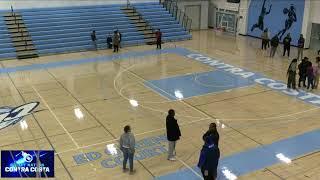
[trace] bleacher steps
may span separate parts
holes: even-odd
[[[27,41],[28,42],[32,42],[32,39],[29,37],[12,37],[11,39],[13,43],[23,42],[21,43],[23,43]]]
[[[131,6],[127,6],[127,7],[120,9],[123,11],[133,24],[135,24],[135,25],[139,32],[140,32],[144,35],[144,39],[147,44],[151,44],[151,42],[156,42],[153,40],[155,37],[154,31],[152,28],[146,21],[141,14],[138,13],[135,8]]]
[[[8,30],[10,33],[11,39],[16,50],[17,57],[18,59],[22,59],[38,57],[35,46],[33,44],[32,39],[23,20],[22,15],[19,13],[13,12],[15,13],[6,13],[4,16],[5,20]]]
[[[25,29],[18,29],[20,30],[16,29],[9,29],[7,30],[11,33],[15,33],[28,32],[28,30],[24,28]]]
[[[17,57],[20,59],[25,59],[38,57],[38,55],[36,51],[34,50],[30,50],[26,51],[21,51],[17,52]]]

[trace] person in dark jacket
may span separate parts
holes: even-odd
[[[298,65],[299,73],[299,81],[298,85],[299,89],[301,86],[301,82],[303,82],[303,87],[306,87],[306,80],[307,74],[306,76],[307,71],[308,59],[309,58],[305,57],[301,60],[303,61]]]
[[[293,59],[288,68],[287,72],[288,80],[287,84],[287,88],[291,88],[296,89],[296,71],[297,63],[297,59]]]
[[[116,31],[114,31],[114,35],[113,39],[112,43],[113,42],[114,51],[112,52],[118,52],[119,51],[120,37],[118,32]]]
[[[169,160],[173,161],[177,159],[175,159],[175,153],[176,141],[180,139],[181,134],[179,126],[177,122],[177,121],[174,116],[175,116],[175,111],[172,109],[170,109],[166,118],[166,126],[168,145],[168,160]]]
[[[219,162],[220,155],[220,151],[218,147],[214,145],[214,138],[212,135],[205,137],[205,144],[204,144],[200,153],[200,157],[199,159],[198,166],[201,170],[204,180],[215,180],[217,177],[217,170]]]
[[[112,49],[112,37],[110,33],[109,33],[107,37],[107,47],[108,49]]]
[[[117,30],[119,37],[119,48],[123,47],[121,45],[122,39],[122,35],[120,31],[118,30]]]
[[[157,49],[161,49],[162,37],[162,33],[159,28],[158,31],[156,33],[156,39]]]
[[[311,89],[314,89],[314,73],[313,69],[312,62],[309,61],[308,64],[307,71],[307,75],[308,83],[307,87],[308,91],[311,85]]]
[[[297,58],[299,61],[301,57],[302,60],[303,56],[303,53],[305,40],[302,34],[301,34],[299,39],[298,42],[298,54]]]
[[[283,52],[283,56],[285,56],[286,51],[287,53],[288,58],[290,55],[290,48],[292,39],[290,35],[290,33],[286,34],[288,35],[283,39],[283,49],[284,47]]]
[[[261,47],[262,51],[263,49],[266,50],[269,43],[268,30],[268,28],[267,28],[262,32],[261,36],[262,42]]]
[[[94,29],[91,34],[91,39],[94,46],[94,49],[97,50],[97,41],[96,43],[97,39],[96,36],[96,32]]]
[[[214,145],[218,147],[219,145],[219,134],[217,130],[216,125],[215,123],[211,123],[209,126],[209,130],[204,134],[202,138],[203,138],[203,141],[205,141],[208,136],[212,136],[213,137]]]
[[[279,44],[279,39],[277,35],[275,35],[271,40],[271,44],[270,57],[272,57],[273,58],[276,52],[277,48]]]

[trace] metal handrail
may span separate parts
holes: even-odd
[[[28,45],[27,38],[26,36],[24,39],[24,33],[22,28],[20,28],[20,24],[21,23],[17,22],[17,15],[14,11],[12,4],[11,7],[11,17],[15,18],[14,19],[15,26],[16,24],[17,26],[17,32],[20,33],[21,33],[21,38],[24,42],[24,47],[26,50]]]
[[[191,31],[192,23],[192,19],[187,16],[183,11],[179,9],[178,4],[176,0],[165,0],[162,4],[171,15],[182,25],[184,29],[190,33]]]

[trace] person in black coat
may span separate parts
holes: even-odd
[[[109,33],[107,37],[107,47],[108,49],[112,49],[112,37],[110,33]]]
[[[290,34],[289,32],[285,38],[284,37],[283,44],[283,48],[284,48],[283,52],[283,56],[285,56],[286,51],[287,53],[288,58],[290,55],[290,48],[292,39],[290,35]]]
[[[307,87],[306,84],[307,70],[308,62],[309,62],[307,57],[305,57],[301,60],[303,61],[298,65],[299,73],[299,81],[298,86],[300,89],[301,85],[301,81],[303,83],[303,87]]]
[[[208,136],[212,136],[214,144],[214,145],[218,147],[219,145],[219,134],[217,130],[216,125],[215,123],[211,123],[209,126],[209,130],[204,134],[202,138],[203,138],[203,141],[205,141]]]
[[[91,34],[91,39],[95,50],[97,50],[97,43],[96,40],[97,42],[96,32],[94,29]]]
[[[177,159],[175,159],[175,151],[176,141],[180,139],[181,134],[179,126],[176,119],[174,118],[175,114],[175,111],[172,109],[170,109],[166,118],[166,126],[168,145],[168,160],[169,160],[173,161]]]
[[[204,180],[215,180],[217,177],[217,170],[220,156],[220,152],[219,147],[214,144],[215,138],[213,135],[208,135],[210,136],[205,137],[205,144],[204,144],[200,153],[200,157],[199,159],[198,166],[201,170]]]
[[[271,39],[271,44],[270,57],[273,58],[276,52],[277,48],[279,44],[279,39],[277,35],[275,36]]]

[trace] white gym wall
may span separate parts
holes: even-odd
[[[198,0],[180,0],[178,3],[178,8],[186,13],[192,20],[192,25],[193,29],[208,29],[208,11],[209,3],[208,1]]]

